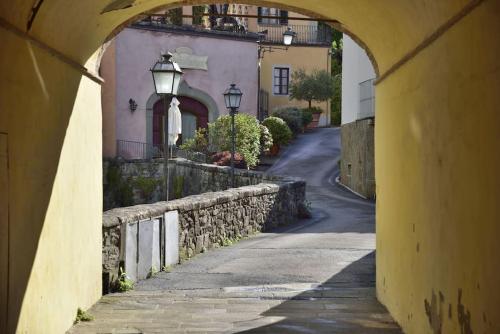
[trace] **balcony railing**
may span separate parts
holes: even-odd
[[[146,28],[177,33],[182,33],[190,35],[203,35],[222,36],[255,40],[259,39],[259,34],[247,31],[244,27],[238,25],[228,24],[212,27],[214,28],[207,28],[197,25],[176,25],[169,21],[168,17],[161,15],[152,15],[132,24],[132,27],[141,28]]]
[[[143,160],[157,158],[161,158],[163,155],[163,150],[162,146],[154,145],[146,143],[133,141],[117,140],[117,156],[126,160]]]
[[[258,33],[247,31],[243,26],[235,24],[227,23],[215,26],[211,28],[204,28],[200,26],[192,25],[176,25],[170,22],[169,18],[162,15],[151,15],[131,25],[138,28],[145,27],[165,31],[189,34],[207,34],[259,40],[264,43],[275,44],[283,44],[283,34],[289,26],[296,34],[293,44],[298,45],[319,45],[330,46],[332,42],[332,28],[326,25],[277,25],[261,26]]]
[[[283,26],[268,26],[263,30],[261,30],[261,41],[265,43],[279,44],[283,44],[283,34],[289,26],[297,34],[293,41],[293,44],[302,45],[326,45],[330,46],[332,42],[332,30],[329,26],[321,25],[285,25]]]

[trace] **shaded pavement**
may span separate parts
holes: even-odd
[[[209,251],[175,268],[169,273],[161,273],[151,279],[139,282],[133,292],[107,295],[89,311],[96,317],[94,321],[77,325],[71,329],[70,333],[352,333],[402,333],[385,309],[375,298],[375,242],[374,203],[360,199],[334,182],[338,172],[338,161],[340,154],[340,128],[329,128],[302,135],[287,148],[268,173],[303,177],[307,182],[307,199],[312,202],[313,218],[244,240],[232,246]]]

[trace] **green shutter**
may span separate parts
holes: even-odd
[[[280,25],[288,25],[288,11],[282,10],[280,10]]]

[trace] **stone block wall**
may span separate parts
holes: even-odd
[[[375,174],[374,151],[374,125],[375,119],[369,118],[342,125],[341,130],[341,139],[342,149],[341,154],[340,177],[341,183],[365,197],[371,199],[375,198]]]
[[[112,209],[103,213],[103,269],[104,291],[108,291],[110,284],[118,278],[120,266],[134,280],[145,278],[152,267],[157,269],[177,261],[168,260],[180,256],[187,258],[222,244],[228,239],[235,239],[293,222],[305,212],[305,181],[293,178],[269,177],[257,172],[240,171],[236,177],[238,184],[257,182],[261,183],[225,190],[212,192],[208,190],[225,187],[229,172],[228,168],[209,165],[201,165],[183,160],[173,161],[172,178],[184,177],[182,195],[198,191],[203,193],[165,202]],[[172,215],[175,211],[177,229],[170,229],[164,224],[168,221],[172,222]],[[171,244],[176,240],[177,256],[172,257]],[[176,232],[175,236],[168,234],[168,230]]]
[[[103,162],[103,190],[104,210],[108,210],[113,208],[148,203],[153,203],[164,199],[164,168],[162,159],[128,161],[116,159],[105,159]]]
[[[142,204],[154,203],[165,199],[164,193],[165,185],[163,159],[141,160],[130,161],[105,159],[103,163],[104,195],[104,209],[108,210],[114,208]],[[169,199],[180,198],[191,195],[214,191],[219,191],[229,189],[231,185],[230,168],[196,162],[180,158],[169,160],[170,176]],[[258,184],[263,181],[276,181],[281,178],[249,170],[235,169],[235,176],[236,187]]]
[[[171,169],[174,171],[171,174],[171,191],[170,198],[180,198],[191,195],[225,190],[231,188],[230,167],[226,167],[209,164],[203,164],[184,159],[177,158],[171,160]],[[279,176],[267,175],[261,172],[241,169],[235,169],[235,187],[239,187],[258,184],[262,182],[278,182],[284,178]]]

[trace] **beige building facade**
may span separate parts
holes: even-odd
[[[292,100],[290,98],[289,84],[295,71],[302,69],[309,73],[321,70],[331,72],[330,52],[331,44],[331,31],[329,27],[314,20],[299,20],[300,18],[307,19],[309,17],[297,13],[270,7],[265,7],[242,5],[230,5],[230,8],[235,8],[235,13],[246,11],[251,15],[256,15],[260,18],[249,18],[247,22],[248,31],[263,33],[263,38],[260,43],[262,48],[260,54],[260,75],[261,109],[265,109],[264,114],[271,114],[274,110],[286,107],[299,107],[304,108],[308,106],[307,102]],[[330,126],[330,100],[325,102],[313,103],[313,106],[321,108],[322,112],[319,121],[318,126]],[[296,34],[291,47],[284,49],[282,35],[289,26]],[[271,48],[271,52],[266,52],[269,47]]]
[[[260,78],[259,82],[261,102],[259,116],[261,118],[279,108],[290,107],[306,108],[308,105],[305,101],[290,100],[289,87],[294,71],[302,69],[308,73],[321,70],[331,72],[330,52],[331,46],[331,28],[325,24],[301,14],[276,8],[234,3],[226,5],[218,4],[215,9],[220,13],[227,10],[227,14],[236,16],[228,20],[240,25],[247,31],[261,34],[260,47]],[[313,107],[319,107],[322,111],[319,121],[319,126],[329,126],[331,121],[330,100],[325,102],[313,103]],[[283,44],[283,33],[290,27],[296,34],[291,47],[285,48]],[[190,15],[193,11],[193,7],[184,6],[182,11],[186,15]],[[208,16],[204,17],[203,24],[207,29],[209,25]],[[273,52],[268,52],[270,47]],[[205,12],[208,13],[208,6]]]

